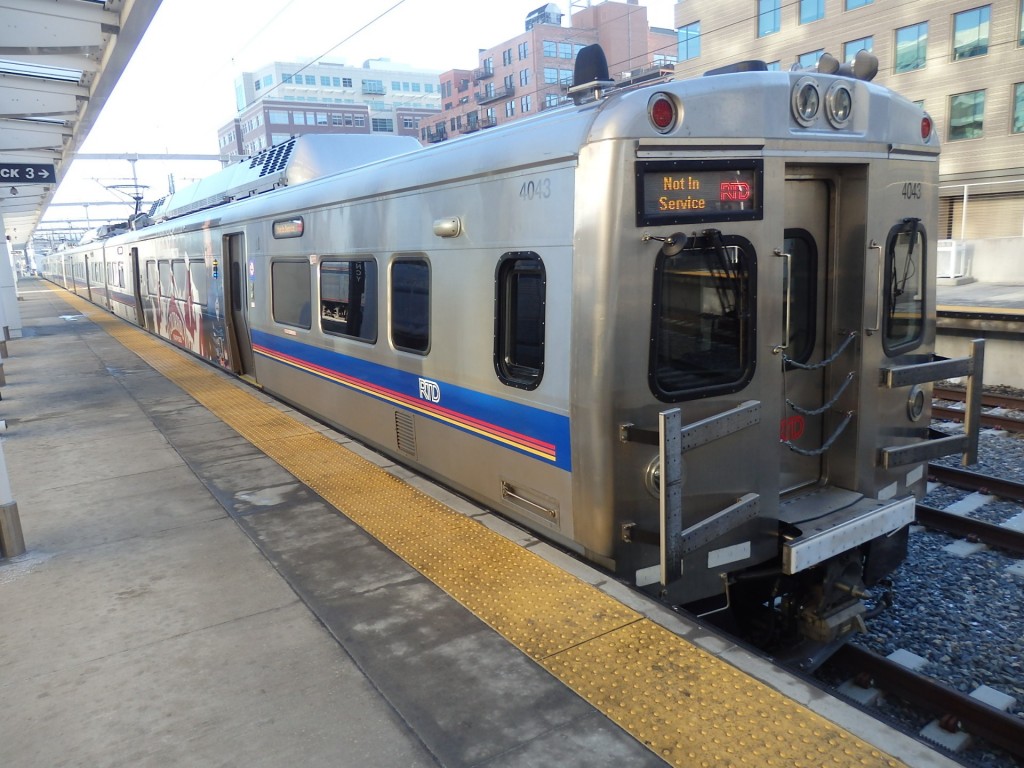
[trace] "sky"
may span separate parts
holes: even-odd
[[[234,80],[242,73],[274,61],[303,61],[321,58],[357,66],[371,58],[387,58],[396,64],[439,71],[478,67],[477,49],[489,48],[523,32],[526,14],[543,4],[541,0],[303,0],[162,0],[161,6],[79,153],[142,153],[217,154],[217,129],[234,118]],[[133,166],[127,161],[76,161],[69,167],[53,201],[66,204],[91,201],[89,218],[125,217],[132,212],[130,200]],[[135,177],[145,186],[146,203],[167,193],[168,175],[173,173],[178,189],[219,169],[218,163],[140,161],[135,164]],[[642,0],[651,26],[674,28],[674,0]],[[52,205],[43,221],[85,217],[82,208]],[[569,0],[557,0],[563,13],[569,13]],[[100,206],[99,202],[118,202],[118,206]]]

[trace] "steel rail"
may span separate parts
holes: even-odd
[[[1013,410],[1024,411],[1024,398],[1008,395],[1000,395],[985,393],[982,397],[982,405],[988,407],[999,407]],[[943,400],[958,402],[965,402],[965,391],[946,387],[933,387],[933,398]]]
[[[937,482],[967,490],[983,492],[1002,498],[1024,503],[1024,483],[1013,481],[954,467],[950,467],[932,463],[928,465],[929,478]]]
[[[968,733],[1019,758],[1024,758],[1024,718],[1002,711],[968,695],[959,692],[940,682],[919,674],[879,655],[847,643],[833,655],[833,661],[854,673],[868,675],[874,685],[947,722],[954,723]]]
[[[980,419],[981,426],[1000,429],[1010,432],[1024,432],[1024,419],[1015,418],[1007,416],[988,413],[981,413]],[[963,422],[966,414],[963,410],[932,404],[932,417],[959,422]]]
[[[934,530],[938,530],[955,536],[972,538],[989,546],[1016,554],[1024,554],[1024,531],[1019,531],[920,504],[915,508],[915,516],[918,523]]]

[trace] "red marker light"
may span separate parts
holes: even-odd
[[[659,93],[654,95],[651,99],[648,106],[649,114],[649,118],[654,128],[661,133],[666,133],[672,129],[675,125],[677,117],[677,112],[675,104],[667,95]]]
[[[933,127],[931,118],[926,115],[921,118],[921,134],[922,140],[928,140],[932,132]]]

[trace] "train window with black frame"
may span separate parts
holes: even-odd
[[[272,302],[273,317],[276,322],[309,330],[311,326],[311,274],[309,262],[305,261],[276,261],[271,264]]]
[[[918,218],[906,218],[891,230],[887,240],[885,264],[885,289],[882,297],[884,317],[883,330],[883,347],[889,357],[907,352],[915,348],[921,343],[924,326],[924,303],[926,258],[926,234]]]
[[[543,263],[537,254],[530,252],[506,253],[499,262],[496,274],[495,321],[495,369],[499,379],[506,385],[531,390],[539,386],[543,373],[544,360],[546,277]]]
[[[159,283],[157,273],[157,262],[154,260],[148,260],[146,263],[147,292],[151,295],[156,295],[158,292]]]
[[[655,267],[649,382],[654,395],[663,401],[680,401],[740,391],[754,374],[755,256],[752,245],[743,238],[722,235],[716,230],[706,230],[703,234],[688,238],[680,233],[659,252]]]
[[[794,362],[803,364],[809,361],[815,347],[817,296],[817,274],[818,254],[813,236],[804,229],[787,229],[784,233],[784,251],[791,256],[789,279],[790,283],[788,314],[790,321],[788,347],[785,357]]]
[[[190,259],[188,265],[189,277],[191,288],[191,301],[195,304],[205,306],[208,300],[207,295],[206,265],[204,259]]]
[[[320,272],[320,323],[324,333],[340,335],[371,343],[377,342],[377,264],[371,259],[326,259],[321,261]]]
[[[391,265],[390,310],[390,330],[392,342],[397,349],[423,354],[429,352],[430,334],[430,271],[428,262],[424,259],[399,259]]]

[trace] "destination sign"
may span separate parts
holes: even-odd
[[[725,163],[717,162],[671,162],[637,163],[637,217],[639,226],[659,224],[677,224],[700,221],[722,221],[763,218],[761,161],[749,161]]]
[[[43,184],[55,182],[55,166],[51,164],[0,163],[0,181],[10,183],[28,184],[33,183]]]

